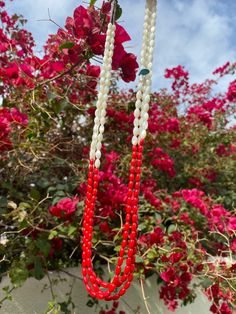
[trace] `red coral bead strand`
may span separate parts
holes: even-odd
[[[134,263],[135,259],[133,258],[135,254],[135,240],[137,232],[137,208],[139,187],[140,173],[140,156],[140,147],[138,148],[138,155],[136,145],[134,146],[131,164],[131,173],[129,185],[136,188],[133,193],[134,196],[132,200],[135,210],[133,210],[132,224],[130,226],[128,220],[124,226],[124,230],[121,253],[118,264],[116,268],[116,274],[111,283],[104,282],[99,278],[97,278],[95,273],[92,271],[91,254],[91,250],[87,251],[84,257],[88,257],[87,263],[83,263],[83,265],[88,267],[87,269],[83,269],[83,275],[88,274],[92,286],[95,291],[93,293],[90,286],[90,291],[95,297],[95,295],[99,298],[104,298],[108,300],[115,299],[125,293],[129,286],[133,278],[132,272],[134,271]],[[127,244],[128,232],[131,228],[131,238],[128,245],[128,256],[126,265],[124,271],[124,275],[120,276],[121,268],[124,258],[123,259],[124,254]],[[109,293],[113,292],[116,288],[122,285],[127,279],[128,279],[123,288],[119,291],[117,295],[108,296],[108,291],[104,292],[100,291],[98,287],[95,283],[100,284],[105,288],[109,287]],[[134,174],[135,170],[134,165],[138,162],[138,172],[136,175],[136,182],[134,185]],[[87,245],[91,242],[91,238],[90,234],[92,230],[90,229],[89,238],[85,245]],[[91,194],[91,189],[89,188],[87,192],[88,198]],[[89,174],[88,184],[92,185],[91,184],[90,176]],[[88,280],[85,280],[85,284],[88,285]],[[126,216],[130,217],[129,212]],[[139,159],[135,160],[137,155]],[[94,168],[95,172],[98,169]],[[92,217],[89,215],[91,220]],[[94,207],[92,203],[92,207]]]

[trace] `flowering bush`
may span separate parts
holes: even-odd
[[[95,108],[96,90],[100,69],[95,63],[103,55],[106,29],[110,16],[111,4],[105,0],[100,10],[96,9],[92,0],[87,9],[81,6],[76,8],[72,17],[68,17],[64,28],[50,36],[44,48],[44,56],[40,58],[34,52],[34,41],[31,34],[23,28],[25,21],[20,15],[11,16],[4,10],[5,2],[0,0],[0,17],[2,24],[0,31],[0,93],[2,100],[0,111],[0,164],[1,168],[0,225],[0,275],[10,275],[12,287],[5,288],[6,298],[10,298],[10,291],[23,284],[27,278],[34,277],[39,280],[46,275],[50,277],[49,271],[81,265],[81,225],[85,197],[89,147],[92,131]],[[190,84],[188,72],[181,66],[166,70],[165,77],[172,80],[172,91],[163,90],[152,94],[150,111],[149,132],[145,144],[139,212],[139,231],[135,275],[141,280],[153,274],[157,276],[160,287],[160,295],[169,309],[174,310],[180,304],[184,305],[195,300],[197,287],[201,287],[212,303],[211,312],[220,314],[231,313],[235,310],[236,272],[236,222],[235,213],[236,191],[236,141],[235,126],[228,125],[235,113],[235,81],[231,82],[225,94],[213,94],[213,88],[222,76],[233,73],[236,64],[227,63],[215,71],[216,80],[207,80],[201,84]],[[121,25],[117,24],[113,65],[113,82],[109,100],[105,138],[102,149],[103,159],[99,176],[99,188],[94,230],[94,263],[96,270],[102,272],[107,262],[115,266],[121,241],[120,226],[123,220],[126,199],[132,134],[135,90],[120,91],[116,81],[120,76],[126,83],[135,80],[138,65],[135,56],[125,50],[124,45],[131,38]],[[63,310],[66,314],[73,302],[58,303],[54,299],[49,310]],[[102,309],[100,313],[116,313],[119,305],[115,301],[110,312]],[[88,305],[92,305],[95,301],[90,299]],[[122,13],[119,6],[118,16]]]

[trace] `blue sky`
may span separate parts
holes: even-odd
[[[157,43],[155,55],[154,82],[154,88],[157,89],[168,86],[169,82],[163,78],[164,69],[178,65],[183,65],[190,71],[192,82],[200,82],[209,77],[213,70],[227,61],[236,61],[236,17],[234,13],[236,10],[236,1],[232,0],[158,0],[158,7],[157,36]],[[56,32],[56,27],[52,23],[46,22],[39,22],[38,19],[47,19],[47,11],[49,7],[52,18],[59,24],[63,26],[66,17],[72,15],[74,9],[79,5],[84,3],[80,0],[16,0],[8,4],[8,8],[11,12],[23,14],[28,20],[28,24],[27,28],[32,32],[38,45],[37,49],[39,52],[46,39],[48,34]],[[126,45],[129,49],[129,51],[138,54],[141,46],[141,40],[143,17],[143,13],[145,2],[144,0],[119,0],[124,12],[120,22],[128,31],[131,35],[132,41]],[[227,83],[234,78],[229,77],[220,82],[219,88],[220,92],[226,90]],[[98,5],[102,1],[98,0]]]

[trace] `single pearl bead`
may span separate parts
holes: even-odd
[[[97,150],[101,150],[102,144],[101,142],[98,142],[96,145]]]
[[[95,150],[91,150],[90,153],[90,159],[95,159]]]
[[[144,112],[142,116],[142,120],[147,121],[149,117],[149,114],[146,112]]]
[[[95,154],[96,158],[99,159],[101,158],[101,151],[99,150],[97,150]]]
[[[99,124],[95,124],[93,130],[94,132],[98,132],[99,126]]]
[[[134,126],[137,127],[139,126],[139,120],[138,119],[134,119]]]
[[[93,133],[92,140],[94,141],[98,140],[97,139],[98,134],[97,133]]]
[[[97,117],[95,117],[94,122],[95,124],[99,124],[99,118]]]
[[[99,129],[100,133],[104,133],[104,126],[102,124]]]
[[[147,103],[149,103],[150,99],[150,95],[146,95],[145,99],[144,97],[144,102]]]
[[[109,64],[110,65],[106,65],[105,69],[106,67],[106,71],[110,71],[111,69],[111,65]]]
[[[107,81],[106,84],[110,86],[111,74],[110,70],[108,73],[107,71],[106,80]]]
[[[91,145],[91,149],[95,149],[96,147],[96,142],[92,141]]]
[[[101,117],[100,121],[101,125],[104,125],[106,120],[105,117]]]
[[[95,163],[95,167],[98,168],[100,167],[100,160],[98,159],[96,159]]]
[[[114,48],[114,42],[110,44],[110,50],[113,50]]]
[[[138,98],[136,99],[141,99],[142,95],[142,92],[139,90],[137,93],[136,97]]]
[[[105,117],[106,113],[106,111],[107,110],[103,109],[101,111],[101,117]]]
[[[133,136],[132,139],[132,145],[137,145],[138,143],[138,138],[135,136]]]
[[[143,110],[144,112],[148,112],[149,108],[149,103],[144,103],[143,106]]]
[[[146,136],[146,130],[142,130],[140,134],[140,139],[144,139]]]
[[[141,126],[143,130],[147,130],[148,126],[148,122],[146,121],[144,121],[141,125]]]
[[[136,102],[136,108],[141,108],[142,104],[141,100],[139,98]]]
[[[140,110],[136,108],[134,112],[135,119],[136,117],[137,119],[140,115]]]
[[[139,128],[137,127],[135,127],[133,131],[133,133],[136,137],[139,133]]]
[[[103,135],[100,133],[97,138],[99,142],[101,142],[103,138]]]

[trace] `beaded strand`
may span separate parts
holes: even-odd
[[[147,0],[146,3],[144,25],[143,40],[141,56],[141,69],[148,69],[149,74],[140,76],[134,114],[134,126],[132,142],[132,158],[130,164],[130,171],[127,200],[125,211],[125,221],[122,232],[122,241],[114,278],[109,282],[104,281],[97,276],[92,267],[92,236],[94,220],[94,212],[97,195],[102,142],[106,117],[106,112],[108,96],[110,87],[112,56],[113,58],[115,31],[115,26],[112,22],[108,25],[102,69],[100,76],[100,86],[96,108],[94,122],[93,134],[90,151],[90,159],[83,224],[82,265],[82,273],[84,282],[87,290],[92,297],[100,299],[111,300],[117,300],[124,294],[129,287],[133,279],[133,274],[135,267],[135,259],[137,239],[138,217],[138,198],[139,194],[143,146],[146,135],[146,130],[148,126],[148,113],[150,97],[152,70],[152,65],[155,40],[156,10],[157,4],[157,0]]]

